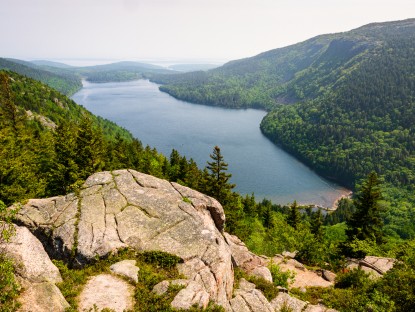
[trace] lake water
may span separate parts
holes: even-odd
[[[95,114],[110,120],[127,129],[145,145],[150,145],[169,157],[173,147],[188,158],[193,158],[201,169],[205,166],[215,145],[220,147],[225,160],[229,165],[228,170],[232,175],[231,181],[237,185],[236,190],[242,194],[254,193],[257,199],[267,198],[276,203],[286,204],[295,200],[300,203],[315,204],[327,207],[331,207],[337,198],[350,191],[324,179],[297,160],[269,141],[260,131],[259,125],[266,112],[252,109],[235,110],[191,104],[174,98],[158,90],[158,85],[145,80],[129,82],[96,84],[84,81],[84,88],[73,96],[74,101],[82,105]]]

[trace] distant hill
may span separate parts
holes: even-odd
[[[71,95],[77,91],[82,87],[82,83],[80,77],[76,75],[76,73],[71,72],[60,69],[52,69],[39,66],[30,62],[14,59],[10,59],[0,58],[0,69],[4,69],[9,70],[34,79],[43,82],[53,88],[57,90],[66,95]]]
[[[86,78],[86,80],[93,82],[106,82],[123,81],[134,80],[144,78],[149,75],[158,74],[170,74],[174,72],[172,71],[160,66],[150,64],[135,62],[131,62],[123,61],[125,62],[120,62],[102,65],[83,67],[77,67],[75,70],[76,72]]]
[[[215,68],[219,67],[221,65],[209,64],[173,64],[175,65],[171,65],[167,68],[177,71],[182,72],[201,71],[206,71]]]
[[[77,67],[71,66],[61,63],[44,60],[28,62],[21,60],[0,58],[0,69],[10,70],[45,83],[64,94],[70,96],[82,88],[82,78],[92,82],[114,82],[135,80],[149,77],[156,74],[171,74],[176,72],[160,66],[150,64],[134,62],[120,62],[102,65],[81,67]]]
[[[371,24],[348,32],[318,36],[303,42],[294,45],[265,52],[253,57],[229,62],[218,68],[205,72],[201,71],[167,76],[155,76],[153,80],[164,85],[160,89],[180,99],[196,103],[237,108],[249,107],[264,108],[269,110],[279,104],[293,103],[315,98],[324,94],[326,90],[339,87],[343,80],[355,69],[366,63],[384,47],[385,43],[396,35],[400,38],[410,37],[414,29],[414,19],[398,22]]]
[[[29,62],[39,66],[44,66],[60,68],[64,68],[69,69],[67,68],[72,68],[73,66],[58,62],[51,61],[45,60],[36,60]]]

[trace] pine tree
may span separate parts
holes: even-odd
[[[323,227],[322,229],[323,221],[323,217],[321,211],[321,209],[319,209],[315,212],[311,213],[310,225],[311,229],[311,233],[314,234],[315,238],[319,241],[321,241],[323,237]]]
[[[226,173],[228,165],[223,159],[220,148],[217,146],[215,146],[213,152],[209,157],[213,160],[207,163],[205,174],[205,182],[206,190],[207,194],[212,196],[222,203],[228,198],[231,193],[231,191],[235,186],[234,184],[230,184],[229,181],[232,175],[228,173]]]
[[[370,239],[375,239],[376,243],[380,244],[383,240],[383,235],[382,230],[383,222],[381,215],[382,210],[379,202],[382,197],[380,189],[380,182],[376,172],[371,172],[363,183],[359,192],[354,202],[354,205],[356,210],[350,219],[346,222],[348,227],[346,233],[348,237],[348,241],[352,241],[355,239],[361,240]]]
[[[76,164],[77,164],[80,171],[80,178],[86,179],[90,175],[102,169],[104,165],[104,139],[101,131],[95,128],[94,127],[91,118],[88,116],[84,116],[80,122],[79,129],[77,135],[75,148],[76,152],[75,157]]]
[[[298,210],[297,203],[298,202],[294,201],[290,208],[290,213],[287,220],[287,223],[295,229],[297,229],[297,228],[301,221],[301,216],[299,211]]]

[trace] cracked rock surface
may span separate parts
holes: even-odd
[[[72,259],[77,265],[81,266],[98,257],[104,256],[116,250],[127,246],[140,250],[160,250],[177,255],[185,261],[178,270],[192,282],[182,292],[182,296],[195,294],[198,300],[188,299],[191,304],[196,302],[202,306],[210,299],[227,308],[232,295],[233,281],[233,271],[230,248],[222,236],[225,218],[222,206],[214,199],[186,187],[131,170],[119,170],[117,171],[96,173],[88,178],[79,193],[45,199],[32,199],[19,211],[18,220],[42,240],[49,253],[58,258]]]

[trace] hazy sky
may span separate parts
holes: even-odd
[[[10,57],[28,59],[63,59],[82,58],[115,59],[213,59],[228,60],[251,56],[264,51],[298,42],[319,34],[346,31],[368,23],[395,20],[415,17],[415,0],[237,0],[0,0],[0,57]]]

